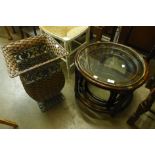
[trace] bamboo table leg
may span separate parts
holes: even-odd
[[[7,33],[9,38],[7,39],[12,40],[13,39],[10,33],[8,26],[4,26],[5,30]]]
[[[19,30],[21,34],[21,38],[24,39],[24,34],[22,26],[19,26]]]
[[[13,34],[14,33],[16,33],[14,26],[11,26]]]
[[[0,119],[0,123],[3,124],[11,126],[14,128],[18,128],[18,125],[14,122],[6,120],[4,120]]]
[[[37,27],[33,26],[33,29],[35,36],[37,35],[36,28]]]

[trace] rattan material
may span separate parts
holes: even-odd
[[[65,83],[65,78],[60,66],[60,58],[67,55],[67,54],[66,50],[51,37],[47,35],[42,35],[40,36],[36,36],[10,43],[3,48],[3,52],[7,65],[9,71],[10,77],[14,77],[19,75],[22,83],[26,92],[30,96],[35,100],[39,102],[43,102],[52,98],[60,94],[60,92],[63,87]]]
[[[66,50],[51,37],[47,35],[39,35],[41,36],[36,36],[10,43],[2,48],[3,54],[5,58],[6,62],[10,77],[15,77],[21,74],[29,71],[38,67],[45,65],[65,56],[68,54]]]
[[[35,100],[39,102],[43,102],[52,98],[55,96],[59,95],[61,90],[63,87],[65,83],[65,78],[63,73],[59,64],[59,62],[55,62],[50,64],[49,64],[35,69],[28,72],[20,75],[20,78],[24,87],[24,88],[28,95],[32,97]]]

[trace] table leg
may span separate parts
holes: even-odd
[[[66,59],[66,65],[67,71],[68,79],[70,79],[70,55],[68,55],[67,55],[65,59]],[[69,43],[70,42],[64,42],[64,47],[69,53],[70,54]]]
[[[35,36],[37,35],[36,28],[37,27],[33,26],[33,29]]]
[[[0,123],[3,124],[11,126],[14,128],[17,128],[19,126],[14,122],[6,120],[1,120],[0,118]]]
[[[88,44],[90,41],[90,29],[89,27],[86,33],[86,37],[85,35],[86,39],[86,43]]]
[[[5,32],[6,31],[9,38],[7,39],[12,40],[13,39],[9,30],[8,26],[3,27],[5,28]]]
[[[14,26],[11,26],[13,33],[16,33]]]
[[[24,38],[24,34],[23,29],[20,25],[19,28],[21,35],[22,40]]]
[[[94,41],[101,41],[104,29],[103,27],[98,27],[98,29],[96,31],[96,40]]]

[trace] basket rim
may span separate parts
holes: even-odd
[[[9,74],[10,77],[12,78],[20,75],[21,74],[25,73],[36,68],[40,67],[44,65],[46,65],[55,61],[57,61],[63,57],[68,55],[68,51],[67,51],[52,37],[45,35],[37,35],[39,36],[35,36],[19,40],[12,42],[2,47],[2,53],[5,59],[5,60]],[[54,58],[50,58],[49,56],[49,59],[40,63],[35,64],[23,70],[21,70],[19,69],[17,61],[15,57],[18,54],[23,52],[27,49],[31,48],[38,45],[41,45],[42,42],[45,45],[49,46],[50,50],[51,53],[52,51],[55,56]]]

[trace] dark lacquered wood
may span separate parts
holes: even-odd
[[[134,90],[144,84],[144,83],[148,77],[149,69],[148,61],[146,60],[144,60],[144,64],[143,65],[145,66],[144,75],[138,82],[134,83],[131,85],[126,85],[125,87],[125,85],[121,87],[121,86],[119,87],[106,85],[104,82],[100,82],[96,80],[90,75],[82,69],[80,67],[80,63],[79,65],[78,59],[79,55],[83,52],[82,50],[91,45],[94,46],[92,45],[102,44],[102,42],[96,42],[98,43],[93,43],[84,47],[79,51],[77,53],[75,57],[75,63],[76,67],[78,70],[88,81],[101,88],[105,88],[109,90],[113,89],[118,91],[129,90]],[[126,47],[123,45],[122,45],[122,46]],[[113,44],[115,44],[114,42]]]
[[[75,70],[75,96],[76,96],[79,101],[80,99],[80,104],[83,104],[83,109],[84,107],[88,110],[85,111],[89,111],[90,114],[92,110],[93,112],[93,114],[91,114],[92,116],[95,112],[97,116],[98,115],[101,115],[106,113],[107,114],[113,116],[124,109],[125,108],[129,105],[132,99],[132,91],[116,91],[110,90],[110,97],[107,102],[101,99],[97,98],[92,94],[89,91],[87,87],[87,82],[92,83],[87,79],[76,69]],[[116,96],[119,96],[119,98],[117,97],[116,99]],[[89,110],[87,109],[90,109],[90,111]],[[117,105],[116,103],[117,101]]]
[[[90,75],[83,69],[81,68],[79,60],[79,56],[88,45],[79,51],[78,52],[75,58],[75,67],[76,65],[75,73],[75,96],[80,100],[80,104],[82,104],[83,109],[85,106],[87,110],[85,110],[90,112],[88,113],[96,113],[101,114],[106,113],[112,115],[114,115],[121,111],[130,104],[131,100],[132,100],[133,92],[134,90],[144,84],[148,76],[148,61],[146,61],[142,58],[138,58],[140,59],[139,61],[143,59],[144,71],[143,76],[139,78],[139,80],[135,82],[130,85],[126,85],[118,87],[117,87],[114,85],[108,85],[102,81],[98,81],[95,79]],[[107,100],[109,101],[104,101],[95,97],[92,93],[88,90],[87,83],[89,83],[99,88],[110,91],[110,98]],[[104,44],[100,42],[91,44],[92,45]]]

